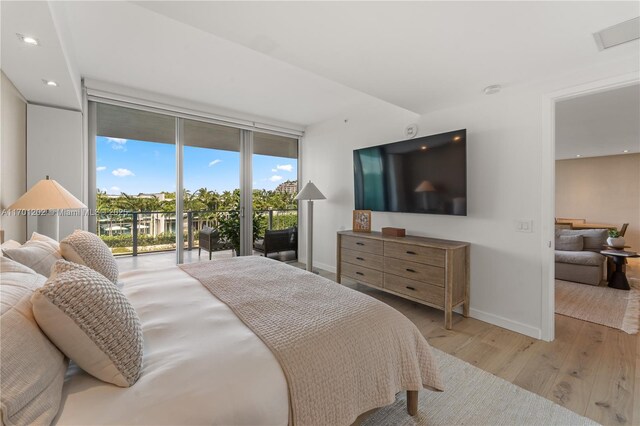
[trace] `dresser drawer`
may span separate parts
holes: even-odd
[[[374,254],[379,255],[383,255],[383,242],[379,240],[365,238],[361,238],[352,236],[342,236],[341,241],[341,247],[343,248],[365,252]]]
[[[444,307],[444,288],[405,278],[385,273],[384,276],[384,288],[388,290],[392,291],[418,299],[442,308]]]
[[[383,256],[378,255],[365,252],[348,249],[344,248],[342,251],[342,260],[348,263],[376,270],[381,271],[383,270],[384,260]]]
[[[399,243],[384,241],[384,256],[404,260],[441,267],[445,266],[446,251],[442,249]]]
[[[374,286],[382,288],[383,286],[383,272],[359,266],[344,262],[341,262],[341,274],[354,280]]]
[[[445,268],[414,262],[392,258],[384,257],[384,270],[385,272],[406,278],[427,283],[441,287],[444,287],[445,281]]]

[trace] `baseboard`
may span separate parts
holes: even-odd
[[[318,262],[314,262],[313,266],[318,268],[332,273],[336,273],[336,267],[332,266],[322,263]]]
[[[537,328],[493,314],[482,311],[472,308],[470,308],[470,317],[477,319],[513,331],[538,339],[542,337],[541,329]]]

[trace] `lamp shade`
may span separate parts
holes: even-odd
[[[326,198],[313,183],[309,181],[298,194],[295,198],[297,200],[322,200]]]
[[[435,191],[435,189],[433,185],[430,181],[424,180],[419,185],[414,191],[417,192],[431,192]]]
[[[84,204],[58,183],[54,180],[50,180],[48,176],[37,183],[28,191],[9,207],[8,210],[43,210],[66,209],[80,209],[88,207]]]

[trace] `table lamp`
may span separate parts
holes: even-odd
[[[84,204],[57,182],[46,177],[46,179],[41,180],[9,207],[7,210],[60,210],[81,209],[88,207]],[[38,231],[53,238],[57,241],[59,238],[59,215],[57,211],[53,216],[38,216]]]
[[[308,209],[307,214],[307,229],[306,252],[307,253],[306,270],[313,273],[313,255],[312,251],[313,241],[313,200],[324,200],[326,198],[310,180],[297,195],[294,199],[299,200],[307,200]]]

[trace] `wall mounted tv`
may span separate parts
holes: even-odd
[[[466,149],[466,129],[465,129],[377,146],[354,150],[355,209],[391,212],[420,213],[467,216]]]

